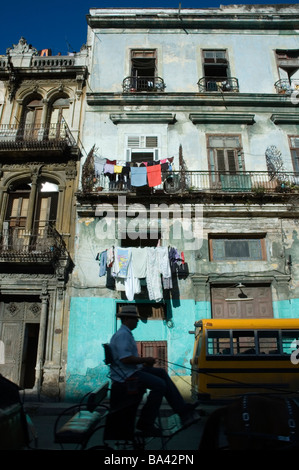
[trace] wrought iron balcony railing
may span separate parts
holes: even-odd
[[[229,173],[231,172],[195,171],[173,171],[171,172],[162,172],[162,184],[150,189],[162,190],[166,193],[173,194],[185,191],[192,192],[197,191],[211,193],[253,193],[257,194],[281,192],[299,192],[299,173],[295,173],[277,172],[274,174],[267,171],[261,172],[249,171]],[[103,174],[96,179],[92,192],[108,192],[135,191],[135,187],[131,185],[130,177],[126,180],[116,177],[114,181]]]
[[[234,77],[215,77],[207,76],[199,79],[198,84],[199,92],[239,92],[239,86],[238,79]]]
[[[163,79],[161,77],[157,77],[149,76],[150,77],[142,76],[138,77],[128,76],[123,81],[123,93],[150,92],[163,92],[166,86]]]
[[[0,149],[17,148],[22,148],[23,146],[37,148],[43,148],[57,146],[74,146],[77,144],[68,127],[64,122],[60,124],[52,124],[48,126],[40,125],[20,125],[4,124],[0,125]]]
[[[16,226],[12,226],[12,221],[5,221],[3,224],[3,228],[0,234],[0,261],[10,261],[45,262],[53,262],[66,250],[65,245],[61,236],[54,227],[53,223],[40,221],[35,223],[36,228],[31,231],[27,231],[24,227]]]
[[[298,90],[299,90],[299,79],[281,79],[276,82],[275,83],[274,85],[276,89],[277,93],[282,94],[291,94],[293,91]]]

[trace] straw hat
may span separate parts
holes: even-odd
[[[121,307],[121,311],[117,313],[117,317],[131,317],[140,318],[136,306],[131,304],[128,304]]]

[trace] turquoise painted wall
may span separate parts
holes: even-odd
[[[69,331],[66,394],[65,398],[72,401],[77,399],[100,384],[107,380],[108,369],[104,362],[104,353],[102,344],[109,341],[113,334],[120,325],[120,321],[115,318],[116,304],[116,299],[92,297],[76,297],[71,299]],[[139,321],[137,329],[133,333],[136,341],[167,341],[168,347],[169,370],[170,375],[179,375],[190,376],[190,360],[192,356],[194,336],[188,332],[193,330],[195,320],[199,318],[197,312],[198,307],[193,300],[181,299],[178,306],[170,305],[172,316],[169,321],[155,320]]]
[[[274,317],[277,318],[299,318],[299,299],[287,299],[289,300],[274,301],[273,304]]]
[[[66,386],[66,399],[71,401],[76,400],[95,387],[107,380],[108,369],[104,362],[104,354],[102,344],[109,341],[113,334],[120,325],[120,321],[115,318],[116,304],[115,298],[77,297],[71,299],[68,347],[67,381]],[[180,299],[180,305],[175,307],[171,305],[172,318],[170,322],[158,320],[139,321],[137,329],[133,333],[136,341],[166,340],[168,345],[169,374],[173,376],[190,376],[190,360],[192,356],[194,336],[188,332],[193,330],[194,322],[197,320],[211,317],[210,302],[196,302],[186,299]],[[274,318],[298,318],[299,306],[299,299],[294,299],[273,302]],[[179,385],[179,381],[175,382]]]

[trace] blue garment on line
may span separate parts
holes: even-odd
[[[140,187],[141,186],[147,185],[147,169],[144,165],[144,167],[131,167],[131,185],[134,186]]]
[[[107,251],[105,251],[100,254],[100,266],[99,277],[101,277],[105,275],[107,270]]]

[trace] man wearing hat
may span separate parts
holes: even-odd
[[[158,435],[159,431],[154,425],[163,397],[165,397],[174,412],[180,415],[182,425],[189,425],[199,419],[199,415],[194,410],[197,404],[189,404],[185,402],[179,391],[165,370],[161,368],[153,367],[156,358],[150,357],[141,357],[138,355],[137,346],[131,330],[136,328],[140,317],[139,316],[135,305],[124,305],[121,310],[117,315],[121,320],[122,324],[118,331],[111,337],[110,346],[114,363],[111,369],[111,380],[118,382],[125,382],[129,379],[136,379],[139,386],[150,390],[147,400],[141,411],[137,426],[144,434],[149,436]]]

